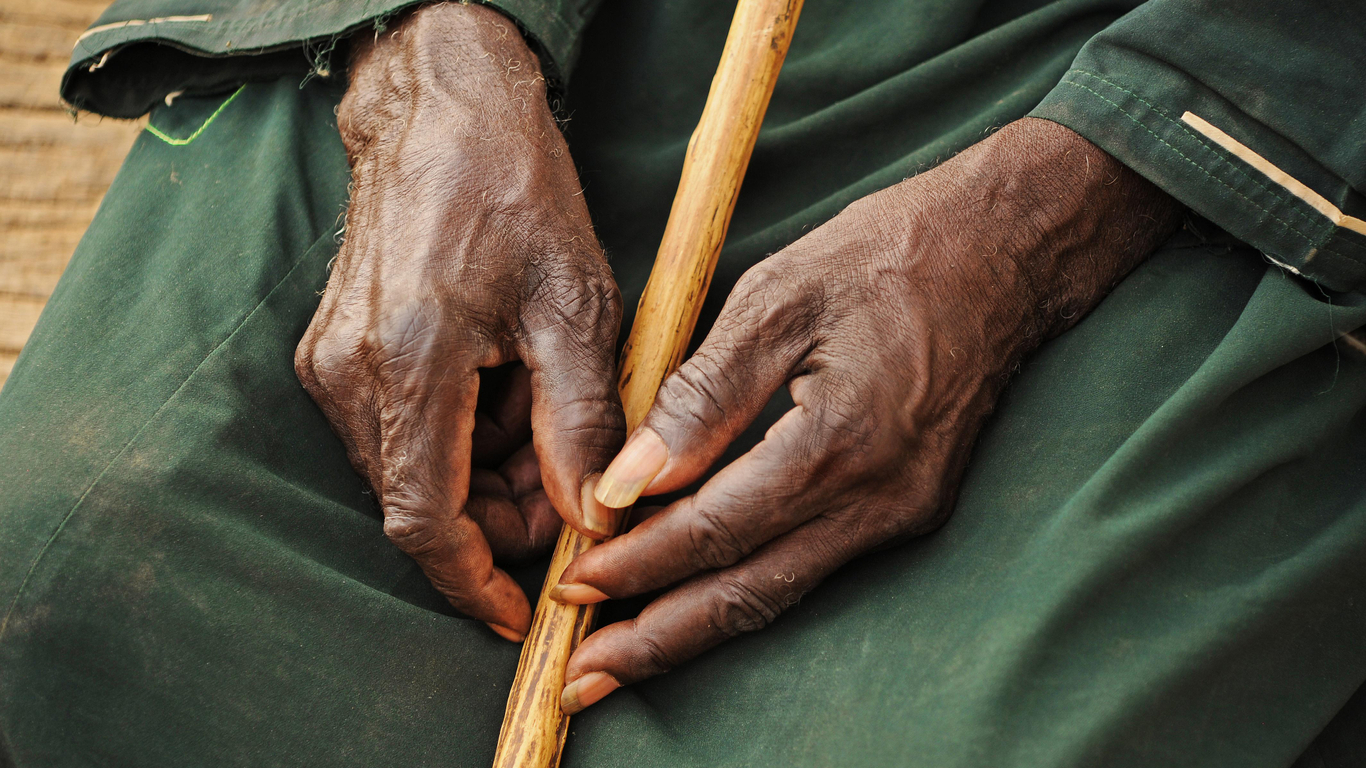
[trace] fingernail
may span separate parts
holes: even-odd
[[[638,499],[641,493],[662,469],[668,459],[668,448],[658,434],[647,428],[641,428],[632,436],[619,454],[611,463],[598,483],[595,495],[597,500],[608,507],[618,509],[628,507]]]
[[[487,626],[500,636],[514,643],[521,643],[525,638],[525,634],[518,632],[515,630],[499,625],[487,622]]]
[[[621,686],[614,678],[603,672],[590,672],[564,687],[561,697],[561,707],[566,715],[575,715]]]
[[[578,583],[568,583],[566,584],[556,584],[548,594],[551,599],[563,604],[578,605],[597,603],[609,599],[608,595],[589,585]]]
[[[583,514],[584,524],[588,529],[605,537],[615,534],[616,511],[602,504],[596,497],[596,491],[600,485],[601,473],[596,473],[586,478],[581,489],[581,507]]]

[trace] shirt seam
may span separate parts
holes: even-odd
[[[290,269],[280,279],[223,339],[216,344],[127,442],[116,453],[85,490],[62,519],[35,556],[11,600],[4,616],[0,623],[0,642],[4,639],[10,621],[26,589],[42,560],[64,530],[68,523],[90,494],[101,482],[111,469],[138,440],[195,377],[203,366],[231,341],[305,262],[308,254],[318,246],[316,242],[305,250]],[[325,235],[323,240],[332,236]]]

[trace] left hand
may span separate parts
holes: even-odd
[[[1024,118],[935,169],[863,199],[742,276],[701,348],[662,386],[654,406],[597,486],[597,499],[611,507],[627,507],[639,496],[674,491],[698,479],[785,383],[796,404],[751,451],[722,469],[695,493],[656,513],[629,532],[586,552],[567,568],[554,596],[565,603],[589,603],[676,586],[656,599],[635,619],[602,628],[583,642],[570,659],[562,705],[574,713],[617,688],[668,670],[732,636],[764,627],[837,568],[864,552],[933,530],[948,517],[976,435],[1021,356],[1072,325],[1174,230],[1181,210],[1175,201],[1078,135],[1056,123]]]
[[[345,236],[317,311],[295,353],[296,372],[379,499],[385,536],[412,558],[453,606],[510,640],[521,642],[532,624],[532,609],[522,589],[499,564],[533,557],[553,545],[563,520],[599,538],[612,530],[611,513],[593,501],[592,487],[626,432],[615,384],[614,352],[621,312],[620,295],[594,232],[573,161],[547,102],[539,61],[509,19],[486,5],[431,2],[392,21],[390,32],[354,39],[346,93],[338,108],[338,129],[353,170]]]

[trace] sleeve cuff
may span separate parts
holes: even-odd
[[[227,89],[246,81],[295,73],[329,76],[329,59],[338,40],[362,28],[383,29],[386,19],[421,0],[334,0],[327,2],[284,0],[274,3],[205,3],[213,9],[200,12],[180,0],[153,2],[117,2],[77,39],[61,88],[62,97],[74,107],[111,117],[130,118],[141,116],[171,92],[206,93]],[[564,82],[577,56],[580,33],[588,18],[588,3],[571,0],[480,0],[513,18],[544,59],[549,80]]]
[[[1290,143],[1182,73],[1150,60],[1123,67],[1079,67],[1071,69],[1031,116],[1052,120],[1076,131],[1198,213],[1259,250],[1276,263],[1333,291],[1357,291],[1366,288],[1366,221],[1344,213],[1330,198],[1341,200],[1351,195],[1348,184]]]

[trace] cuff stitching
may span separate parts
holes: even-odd
[[[1110,105],[1123,114],[1130,120],[1146,131],[1158,141],[1209,178],[1217,182],[1251,205],[1265,213],[1311,245],[1315,245],[1315,241],[1293,225],[1285,221],[1264,207],[1252,200],[1222,179],[1215,176],[1206,169],[1166,141],[1117,103],[1107,98],[1098,92],[1080,83],[1065,81],[1069,85],[1085,90]]]
[[[1179,128],[1188,135],[1212,151],[1219,151],[1206,141],[1204,137],[1190,130],[1160,107],[1150,102],[1141,96],[1101,76],[1083,69],[1074,69],[1069,72],[1086,76],[1106,84],[1128,95],[1152,109],[1158,116]],[[1311,226],[1320,222],[1287,202],[1276,190],[1249,174],[1236,164],[1229,163],[1232,170],[1274,198],[1278,203],[1288,206],[1290,210]]]
[[[1064,80],[1066,84],[1085,90],[1111,106],[1148,133],[1159,142],[1209,178],[1223,186],[1253,207],[1265,214],[1302,239],[1312,248],[1341,257],[1358,264],[1366,264],[1356,257],[1341,252],[1325,244],[1320,244],[1294,225],[1281,218],[1264,206],[1252,200],[1224,180],[1216,176],[1158,135],[1119,104],[1107,98],[1098,92],[1080,83]],[[1158,116],[1176,126],[1185,134],[1192,137],[1202,146],[1213,151],[1202,139],[1164,114],[1156,106],[1150,105]],[[1252,182],[1283,203],[1283,199],[1254,180]],[[1245,172],[1231,164],[1229,165],[1246,177]],[[1292,206],[1292,210],[1304,217],[1305,215]],[[1146,104],[1149,104],[1140,97],[1134,96]],[[1095,77],[1104,82],[1103,78]]]

